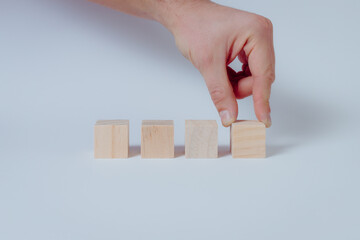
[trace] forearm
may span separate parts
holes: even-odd
[[[106,6],[125,13],[140,17],[157,21],[162,24],[170,30],[171,27],[174,23],[179,14],[179,10],[185,8],[189,7],[205,2],[209,2],[209,0],[88,0],[105,6]]]

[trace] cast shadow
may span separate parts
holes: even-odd
[[[230,146],[228,145],[219,145],[218,148],[218,158],[222,158],[230,155]]]
[[[134,145],[136,146],[130,146],[129,149],[129,158],[132,158],[140,155],[141,153],[141,147],[138,145]]]
[[[141,155],[141,146],[137,145],[133,146],[130,146],[129,149],[129,158],[133,158]],[[184,156],[185,152],[184,144],[179,146],[175,146],[174,149],[174,158],[178,158],[182,156]]]
[[[291,144],[283,143],[284,144],[280,144],[274,145],[276,144],[270,144],[266,146],[266,157],[269,157],[278,156],[291,150],[291,148],[292,148],[296,146],[295,144]]]
[[[184,145],[177,145],[179,146],[175,146],[174,149],[175,154],[174,155],[175,158],[178,158],[185,155],[185,149]]]
[[[218,158],[221,158],[230,155],[230,150],[229,146],[225,145],[222,145],[218,146]],[[185,149],[184,145],[177,145],[179,146],[175,146],[175,158],[177,158],[181,157],[185,155]]]
[[[326,138],[333,133],[337,126],[336,121],[338,121],[334,116],[341,114],[341,109],[336,109],[335,107],[320,101],[316,99],[312,99],[300,92],[293,92],[297,89],[289,89],[289,91],[284,91],[284,89],[276,91],[276,87],[272,93],[271,101],[273,126],[267,130],[267,156],[277,156],[297,148],[298,147],[305,144],[310,144],[314,141]]]

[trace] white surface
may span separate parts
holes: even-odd
[[[360,177],[359,77],[360,7],[359,1],[235,1],[218,1],[224,4],[265,15],[274,22],[277,63],[277,77],[272,96],[273,127],[267,131],[268,158],[261,160],[234,160],[226,153],[229,142],[229,130],[219,127],[219,138],[222,158],[215,160],[187,160],[182,156],[172,160],[141,160],[138,155],[140,140],[140,124],[142,119],[175,119],[175,140],[179,155],[183,148],[185,119],[218,119],[201,76],[178,52],[169,33],[157,23],[131,17],[84,1],[44,0],[0,1],[0,239],[226,239],[360,239]],[[128,160],[94,160],[92,156],[93,125],[97,119],[120,119],[130,119],[131,132],[130,139],[134,156]],[[240,118],[250,119],[254,117],[250,98],[240,102]]]

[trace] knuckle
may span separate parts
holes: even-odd
[[[268,77],[269,81],[271,84],[274,83],[276,76],[275,77],[275,73],[272,69],[271,71],[269,71]]]
[[[204,51],[206,52],[199,54],[199,65],[205,68],[210,66],[213,63],[214,59],[213,55],[208,53],[208,51]]]
[[[221,103],[226,97],[225,89],[223,87],[219,86],[216,86],[214,87],[210,90],[210,94],[211,98],[215,105],[217,105]]]
[[[269,99],[266,97],[264,97],[260,95],[254,95],[253,102],[254,100],[254,105],[262,105],[269,106]]]
[[[257,29],[261,31],[262,32],[272,32],[273,30],[273,25],[270,19],[267,18],[259,15],[257,15],[254,17],[254,21],[253,21]]]
[[[267,83],[271,83],[272,84],[275,80],[275,69],[273,65],[271,64],[267,65],[269,66],[264,67],[263,73],[259,76],[255,76],[261,78],[263,78],[261,79]]]
[[[275,77],[276,76],[272,77],[270,81],[272,85],[275,81]]]

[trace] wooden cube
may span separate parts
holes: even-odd
[[[185,120],[185,158],[218,158],[218,126],[216,120]]]
[[[237,121],[231,125],[231,151],[233,158],[266,158],[266,149],[265,142],[266,134],[265,125],[259,121],[251,120],[249,121],[244,120],[240,121]]]
[[[172,120],[142,120],[141,141],[141,158],[174,158],[174,124]]]
[[[94,129],[94,158],[128,158],[129,146],[129,120],[100,120],[95,123]]]

